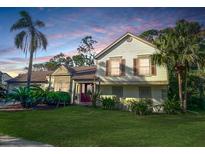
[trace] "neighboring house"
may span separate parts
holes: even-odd
[[[43,88],[47,87],[49,86],[49,82],[50,78],[49,80],[50,75],[54,72],[52,71],[35,71],[37,72],[32,72],[31,81],[31,85],[37,85]],[[7,80],[7,88],[8,92],[11,92],[12,90],[21,86],[26,86],[27,82],[27,73],[23,74],[20,74],[16,77],[9,80]]]
[[[7,88],[7,82],[5,82],[13,77],[10,76],[6,73],[4,73],[0,71],[0,99],[3,97],[6,92]]]
[[[154,45],[130,33],[127,33],[121,37],[114,42],[102,51],[96,55],[97,71],[96,76],[100,78],[101,84],[100,88],[103,95],[117,95],[118,97],[141,98],[151,98],[155,104],[159,104],[166,98],[167,94],[167,87],[168,83],[167,70],[165,67],[153,65],[150,56],[158,50]]]
[[[0,85],[2,88],[6,88],[7,82],[6,81],[10,79],[12,79],[12,77],[6,73],[4,73],[0,71]]]
[[[167,84],[168,86],[167,67],[157,66],[153,65],[150,56],[158,50],[154,45],[130,33],[126,33],[102,51],[96,55],[96,66],[89,66],[73,67],[69,68],[63,65],[53,72],[32,72],[32,84],[39,85],[42,87],[48,87],[55,91],[63,91],[71,93],[71,99],[72,103],[82,103],[86,104],[91,102],[90,97],[88,94],[91,91],[96,91],[96,89],[100,89],[102,95],[115,95],[122,98],[151,98],[155,104],[159,104],[166,99],[167,95]],[[8,87],[10,90],[14,88],[19,86],[26,85],[27,78],[27,74],[21,74],[15,78],[8,81]]]

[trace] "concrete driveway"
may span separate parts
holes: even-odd
[[[0,135],[0,147],[52,147],[52,145],[46,144],[45,144],[38,142],[26,140],[19,138],[9,136],[5,135]]]

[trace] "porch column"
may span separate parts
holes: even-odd
[[[87,84],[86,83],[84,84],[85,88],[84,91],[85,89],[84,93],[87,93]]]
[[[80,95],[82,92],[82,84],[80,82]]]
[[[73,79],[71,89],[71,104],[74,104],[75,95],[76,85],[75,81]]]
[[[94,82],[93,85],[93,91],[95,94],[96,90],[96,82]]]

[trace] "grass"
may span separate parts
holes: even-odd
[[[205,146],[205,111],[197,115],[192,114],[180,115],[152,115],[140,117],[128,112],[114,111],[110,111],[99,109],[95,109],[87,107],[75,106],[69,106],[69,107],[52,110],[15,112],[11,113],[7,112],[0,112],[0,133],[14,136],[50,144],[57,146]]]

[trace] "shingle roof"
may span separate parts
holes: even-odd
[[[76,74],[86,72],[91,72],[96,71],[96,66],[80,66],[76,67],[72,67],[67,69],[72,72],[74,74]]]
[[[95,72],[96,74],[96,66],[82,66],[78,67],[74,67],[70,69],[73,69],[74,72],[73,73],[72,79],[77,80],[92,80],[96,77]]]
[[[32,71],[31,82],[34,83],[46,83],[47,81],[46,76],[49,75],[50,75],[54,72],[52,71],[34,71],[33,73]],[[27,73],[23,74],[20,74],[16,77],[6,81],[9,83],[23,83],[27,82]]]
[[[77,80],[94,80],[96,78],[95,74],[83,74],[79,75],[76,75],[72,77],[72,79]]]
[[[64,65],[72,75],[72,79],[77,80],[93,80],[95,77],[96,70],[96,66],[82,66],[72,67],[68,67]]]

